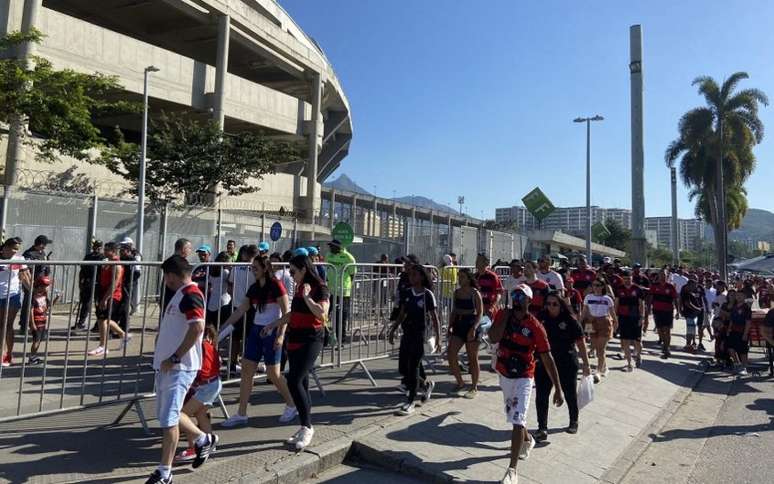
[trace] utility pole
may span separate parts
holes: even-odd
[[[632,25],[630,29],[630,78],[631,100],[631,183],[632,205],[632,230],[631,261],[646,264],[646,243],[644,227],[645,210],[644,191],[644,150],[643,117],[643,89],[642,54],[642,30],[640,25]]]
[[[586,230],[586,245],[587,259],[589,264],[592,265],[592,222],[591,199],[591,178],[590,171],[591,167],[590,154],[590,121],[601,121],[605,119],[600,115],[595,115],[594,117],[578,118],[574,119],[574,122],[579,123],[586,123],[587,132],[586,133],[586,213],[587,217]]]
[[[671,221],[671,243],[673,255],[673,265],[678,265],[680,261],[679,254],[679,238],[678,229],[677,206],[677,181],[676,170],[675,166],[670,168],[671,188],[671,204],[672,208]]]
[[[141,147],[139,173],[138,188],[137,228],[136,239],[136,247],[139,254],[144,260],[144,238],[145,198],[146,165],[147,153],[148,107],[148,88],[149,74],[160,70],[153,66],[149,66],[144,69],[143,111],[143,121],[141,136]]]

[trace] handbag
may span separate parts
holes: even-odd
[[[579,410],[584,407],[591,402],[594,398],[594,386],[593,377],[590,375],[582,377],[578,385],[577,395],[578,405]]]

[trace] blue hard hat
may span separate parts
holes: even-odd
[[[313,246],[311,246],[306,249],[309,255],[313,255],[312,256],[320,254],[317,248]]]
[[[268,252],[270,249],[270,245],[266,242],[260,242],[258,246],[259,252]]]
[[[211,255],[212,251],[211,246],[207,244],[203,244],[196,249],[196,252],[203,252],[210,253]]]
[[[305,248],[299,248],[294,251],[294,255],[297,256],[301,256],[308,257],[309,255],[309,253],[307,249]]]

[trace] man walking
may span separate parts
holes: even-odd
[[[350,302],[351,298],[352,282],[357,270],[353,265],[345,269],[347,265],[356,263],[355,257],[346,250],[339,240],[335,239],[328,243],[330,252],[326,259],[327,262],[333,266],[335,270],[330,271],[328,283],[328,287],[331,294],[332,303],[330,305],[331,314],[336,314],[332,311],[338,311],[337,303],[341,297],[342,310],[341,333],[343,342],[348,339],[348,324],[350,313]]]
[[[665,270],[658,273],[658,281],[650,286],[648,297],[648,305],[651,309],[653,315],[655,326],[659,334],[662,346],[662,359],[666,359],[670,357],[671,332],[673,325],[674,317],[678,312],[679,296],[674,285],[667,280],[667,274]]]
[[[181,429],[193,440],[196,454],[192,467],[199,468],[215,450],[219,439],[216,435],[203,433],[182,410],[186,395],[202,365],[202,342],[205,323],[204,296],[191,279],[192,266],[182,256],[172,256],[162,264],[165,285],[174,294],[165,310],[154,353],[153,367],[156,372],[155,389],[158,421],[163,431],[161,462],[145,484],[168,484],[172,482],[171,468]]]
[[[98,301],[98,292],[95,286],[98,266],[94,265],[81,265],[79,273],[79,309],[78,318],[75,325],[72,329],[77,330],[81,330],[86,329],[86,322],[90,313],[93,301]],[[91,247],[91,251],[84,257],[84,261],[92,262],[103,261],[105,258],[102,252],[103,244],[100,240],[94,240]]]

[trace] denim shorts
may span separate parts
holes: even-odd
[[[12,295],[8,298],[0,299],[0,310],[5,310],[7,306],[9,310],[12,309],[18,310],[22,307],[21,294],[17,293],[18,294]]]
[[[173,427],[178,425],[181,411],[188,391],[196,377],[198,371],[176,370],[168,371],[157,371],[155,379],[156,403],[156,412],[160,427],[165,428]]]
[[[199,386],[195,388],[193,398],[205,405],[210,406],[214,403],[221,391],[222,385],[220,378],[204,385]]]
[[[255,326],[251,328],[245,344],[243,357],[248,360],[258,363],[263,359],[266,366],[277,365],[281,362],[282,348],[276,349],[274,347],[277,333],[276,329],[266,337],[261,337],[261,332],[265,326]]]

